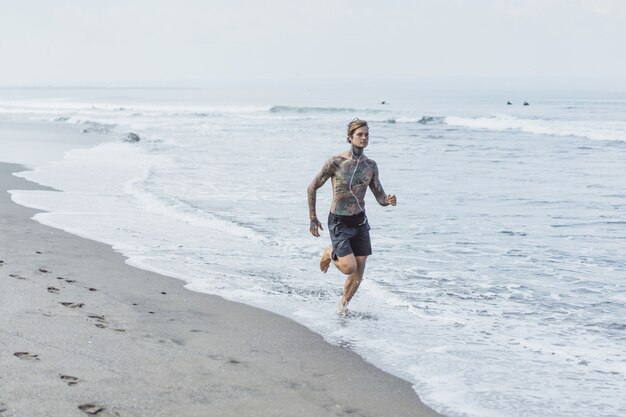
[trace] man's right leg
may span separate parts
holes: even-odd
[[[358,289],[363,278],[367,256],[359,256],[355,257],[357,266],[355,271],[347,276],[344,286],[344,293],[341,299],[340,304],[340,308],[343,312],[355,294]]]

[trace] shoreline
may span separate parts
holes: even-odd
[[[67,151],[88,148],[113,140],[115,138],[94,132],[88,133],[80,133],[84,128],[79,125],[69,125],[55,122],[34,120],[28,121],[11,120],[0,118],[0,146],[2,150],[0,163],[14,163],[29,169],[63,159]]]
[[[46,189],[11,174],[25,168],[17,164],[0,163],[0,278],[4,281],[0,297],[3,313],[0,319],[0,416],[82,416],[79,405],[92,404],[101,416],[295,416],[359,415],[364,416],[441,416],[422,403],[409,383],[370,365],[352,351],[328,344],[318,335],[289,319],[260,309],[185,289],[183,281],[132,267],[109,246],[42,225],[31,219],[37,211],[13,204],[7,189]]]

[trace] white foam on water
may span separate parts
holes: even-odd
[[[587,120],[556,120],[534,119],[519,118],[514,116],[501,114],[493,116],[470,118],[466,117],[450,116],[445,117],[445,123],[450,126],[456,126],[477,129],[500,130],[500,131],[513,130],[535,134],[565,136],[571,136],[587,138],[595,140],[626,141],[626,124],[623,120],[617,121],[606,121],[602,122]]]
[[[15,175],[40,184],[55,187],[63,191],[72,193],[91,194],[119,195],[125,193],[126,183],[146,176],[150,167],[157,162],[158,158],[149,156],[133,145],[124,143],[105,143],[89,149],[80,149],[67,152],[63,160],[50,163],[44,166],[38,167],[31,171],[20,172]]]

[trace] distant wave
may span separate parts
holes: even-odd
[[[401,123],[412,124],[417,123],[425,125],[437,125],[445,123],[445,117],[441,116],[424,116],[420,117],[401,117],[389,118],[382,121],[393,124],[397,123]]]
[[[114,103],[98,103],[79,101],[67,101],[70,99],[38,100],[0,100],[0,114],[17,116],[28,115],[41,116],[42,120],[59,121],[67,121],[56,119],[80,115],[84,118],[90,115],[113,117],[137,117],[141,116],[150,117],[175,116],[204,118],[214,116],[218,117],[227,114],[252,114],[266,112],[271,108],[267,106],[243,105],[225,105],[221,106],[201,105],[179,105],[156,103],[129,103],[122,106]]]
[[[514,130],[535,134],[559,136],[569,136],[580,137],[595,140],[626,141],[626,122],[621,121],[617,122],[606,121],[602,122],[596,122],[580,120],[557,120],[537,119],[519,118],[507,115],[495,115],[495,116],[471,118],[467,117],[447,116],[444,120],[445,124],[452,126],[464,127],[474,129],[501,130],[501,131]]]
[[[304,107],[282,106],[272,106],[269,110],[270,113],[356,113],[365,111],[362,109],[345,108],[337,107]],[[372,110],[367,110],[367,112],[372,112]]]
[[[418,123],[423,124],[440,124],[444,123],[446,118],[445,117],[433,116],[422,116],[418,121]]]
[[[417,123],[425,125],[437,125],[445,123],[446,116],[433,116],[427,115],[415,117],[399,116],[388,117],[389,110],[375,109],[362,109],[338,107],[304,107],[276,105],[271,107],[269,110],[270,113],[294,113],[298,114],[317,113],[330,114],[335,113],[366,114],[365,118],[371,122],[378,122],[394,124],[399,123],[413,124]],[[373,115],[378,113],[378,116]]]
[[[80,121],[76,123],[83,126],[84,126],[81,132],[84,133],[88,133],[107,134],[111,133],[116,130],[117,124],[110,124],[91,121],[87,120],[88,121]],[[66,119],[65,122],[72,119]]]

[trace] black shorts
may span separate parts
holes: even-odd
[[[333,259],[353,254],[356,256],[368,256],[372,254],[369,232],[370,228],[364,212],[351,216],[339,216],[329,212],[328,223],[328,228],[332,242],[333,254]]]

